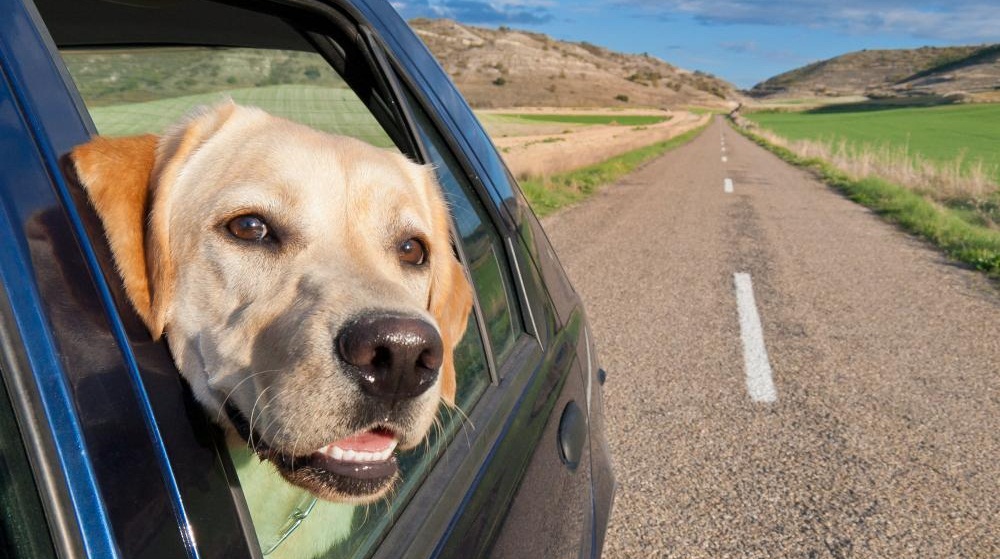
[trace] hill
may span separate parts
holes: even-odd
[[[986,46],[930,47],[911,49],[857,51],[808,65],[773,77],[754,86],[748,93],[755,98],[831,97],[862,95],[877,98],[908,97],[965,97],[991,94],[1000,89],[1000,44]]]
[[[478,108],[531,106],[572,107],[644,106],[666,108],[690,105],[725,107],[729,99],[736,99],[737,95],[731,84],[708,74],[679,68],[652,56],[619,53],[584,42],[576,43],[556,40],[542,34],[505,28],[491,29],[464,25],[447,19],[413,19],[409,23],[439,61],[472,106]]]

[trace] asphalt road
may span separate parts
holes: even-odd
[[[662,157],[586,203],[551,217],[544,224],[573,282],[585,300],[608,379],[605,391],[607,422],[619,486],[604,557],[883,557],[887,558],[1000,557],[1000,287],[958,265],[738,135],[718,120],[693,142]],[[769,363],[774,401],[750,397],[743,339],[753,320],[741,321],[734,281],[736,273],[749,274],[767,356],[752,366],[758,387]],[[725,192],[725,178],[732,179],[732,193]]]

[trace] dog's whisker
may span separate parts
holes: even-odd
[[[394,483],[380,499],[380,502],[384,504],[386,511],[390,516],[389,522],[391,523],[395,520],[394,513],[391,503],[398,493],[398,483]]]
[[[461,425],[461,429],[466,439],[469,446],[471,446],[471,436],[470,431],[476,431],[476,426],[462,408],[456,404],[453,409],[463,418]]]
[[[369,515],[371,510],[371,504],[366,504],[363,508],[363,516],[361,524],[359,528],[363,528],[369,519]]]
[[[257,444],[268,440],[268,431],[273,427],[278,424],[276,417],[271,417],[263,429],[258,433],[251,428],[251,437],[255,439],[254,441],[248,441],[248,446],[253,452],[258,453]],[[273,391],[258,413],[258,417],[262,417],[265,411],[269,409],[271,405],[278,399],[279,393]],[[268,386],[258,397],[258,402],[261,396],[274,386]],[[253,409],[251,412],[251,427],[253,422]],[[255,401],[254,408],[258,405]]]
[[[270,386],[263,389],[260,393],[255,400],[250,412],[248,421],[249,425],[249,429],[250,437],[253,437],[254,429],[254,418],[257,406],[260,401],[271,387]],[[263,414],[264,409],[262,409],[260,414]]]
[[[441,402],[449,412],[457,413],[461,418],[461,429],[467,441],[467,444],[471,446],[470,430],[475,431],[475,425],[465,411],[456,403],[452,403],[447,401],[442,398]]]
[[[461,415],[463,419],[463,424],[468,423],[474,431],[475,426],[465,411],[456,403],[451,406],[451,409]]]
[[[263,374],[279,372],[281,369],[275,369],[271,370],[267,370],[255,372],[248,375],[242,379],[227,392],[223,400],[219,403],[219,407],[216,419],[216,423],[221,423],[222,415],[224,413],[226,404],[233,395],[236,390],[245,382],[259,375]]]
[[[258,443],[264,442],[268,437],[268,431],[277,424],[277,418],[271,417],[256,438]],[[262,413],[269,408],[271,403],[276,399],[273,396],[263,407],[260,413]],[[253,452],[257,453],[256,443],[249,445],[249,441],[248,444]]]
[[[437,435],[439,439],[445,436],[445,427],[442,420],[439,416],[434,418],[433,426],[436,431]]]

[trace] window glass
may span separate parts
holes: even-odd
[[[378,146],[398,149],[391,137],[348,85],[319,54],[286,50],[184,46],[156,48],[105,48],[97,50],[66,50],[61,53],[100,134],[115,136],[159,132],[197,106],[215,103],[228,98],[331,133],[353,136]],[[441,407],[438,424],[422,447],[399,455],[402,482],[395,488],[390,498],[368,507],[318,501],[310,494],[284,481],[267,462],[263,463],[243,445],[228,449],[241,484],[262,551],[268,558],[367,557],[449,442],[464,427],[463,419],[490,382],[481,330],[472,314],[464,337],[455,350],[458,390],[455,409]],[[491,286],[486,291],[490,309],[508,308],[508,292],[500,275],[499,252],[494,253],[494,238],[482,223],[481,210],[467,200],[454,206],[470,216],[459,219],[465,248],[477,256],[471,272],[478,285]],[[507,348],[513,335],[510,311],[494,312],[487,327],[490,337],[502,341],[497,347]],[[457,184],[450,185],[449,201],[457,201]]]
[[[226,99],[261,108],[271,113],[327,132],[352,136],[381,147],[393,147],[393,142],[358,97],[318,53],[268,49],[202,47],[123,48],[61,51],[63,58],[100,133],[112,136],[159,133],[197,106],[214,104]]]
[[[509,355],[522,328],[516,304],[516,299],[502,239],[494,227],[482,203],[475,194],[461,166],[426,120],[421,118],[422,124],[420,133],[452,212],[460,236],[470,272],[495,357],[498,364]]]

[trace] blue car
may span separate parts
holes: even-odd
[[[386,0],[0,0],[0,335],[0,556],[16,558],[176,558],[317,557],[351,558],[600,557],[615,486],[603,426],[601,386],[604,380],[581,304],[542,230],[480,124],[426,48]],[[72,173],[67,154],[96,134],[116,136],[158,132],[194,107],[229,98],[329,132],[353,136],[434,166],[452,212],[456,249],[474,284],[473,320],[455,354],[459,372],[458,413],[441,408],[441,426],[422,447],[399,456],[403,481],[389,499],[367,507],[319,502],[309,495],[256,486],[238,474],[241,457],[225,447],[220,429],[193,399],[162,341],[154,341],[127,301],[98,219]],[[339,521],[316,528],[321,509]]]

